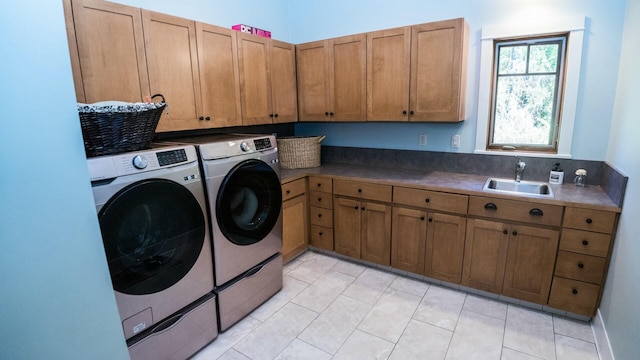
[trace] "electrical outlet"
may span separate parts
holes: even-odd
[[[422,146],[426,146],[427,144],[427,135],[425,134],[420,134],[419,137],[419,145]]]
[[[454,148],[459,148],[460,146],[460,135],[456,135],[458,134],[454,135],[453,134],[452,139],[451,146]]]

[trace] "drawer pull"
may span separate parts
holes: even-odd
[[[322,200],[321,196],[320,198],[319,196],[317,199],[318,202],[321,202]]]
[[[578,263],[578,268],[582,268],[580,269],[584,268],[584,264],[582,263]]]
[[[541,209],[537,208],[534,208],[530,210],[529,214],[533,216],[543,216],[543,211]]]
[[[578,295],[578,290],[574,288],[572,291],[572,294],[576,295],[577,293]]]
[[[586,246],[590,244],[589,243],[587,240],[583,240],[582,243],[585,247]]]
[[[493,203],[489,202],[491,203],[486,203],[484,206],[485,209],[488,210],[497,210],[497,205]]]
[[[321,183],[317,183],[317,187],[321,187]]]
[[[428,199],[427,197],[425,200],[426,203],[429,203],[430,201],[429,197]]]
[[[286,190],[286,194],[290,194],[291,192],[291,190]]]
[[[318,218],[321,218],[322,216],[322,214],[318,214]]]
[[[320,233],[319,231],[319,236],[322,236],[323,234],[322,230]]]
[[[593,221],[591,218],[587,218],[586,221],[587,224],[591,224]]]
[[[363,207],[359,208],[363,211],[365,210],[365,207]]]
[[[359,188],[357,191],[359,192],[357,193],[362,193],[362,189]]]
[[[354,209],[358,210],[359,208],[359,206],[355,206]]]

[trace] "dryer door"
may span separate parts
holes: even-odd
[[[187,274],[196,262],[203,247],[205,238],[205,218],[199,203],[189,190],[173,181],[161,179],[150,179],[131,184],[118,192],[100,209],[98,216],[114,290],[127,294],[138,295],[157,293],[175,284]]]
[[[250,245],[258,242],[266,237],[276,225],[280,214],[282,203],[282,195],[279,177],[273,169],[263,161],[251,159],[240,163],[230,170],[220,186],[216,202],[216,216],[219,227],[227,239],[237,245]]]

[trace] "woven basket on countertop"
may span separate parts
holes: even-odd
[[[116,154],[131,151],[136,151],[148,148],[152,140],[162,112],[167,106],[165,99],[161,94],[156,94],[152,98],[159,96],[163,100],[159,103],[131,103],[116,101],[108,101],[91,104],[84,104],[78,103],[78,110],[85,147],[87,157]]]
[[[321,165],[320,154],[321,156],[321,142],[326,138],[326,134],[321,136],[295,137],[281,137],[277,139],[280,167],[286,169],[293,169],[317,167]]]

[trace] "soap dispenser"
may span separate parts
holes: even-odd
[[[563,184],[564,172],[560,167],[560,163],[556,163],[550,172],[549,181],[549,183],[554,184]]]

